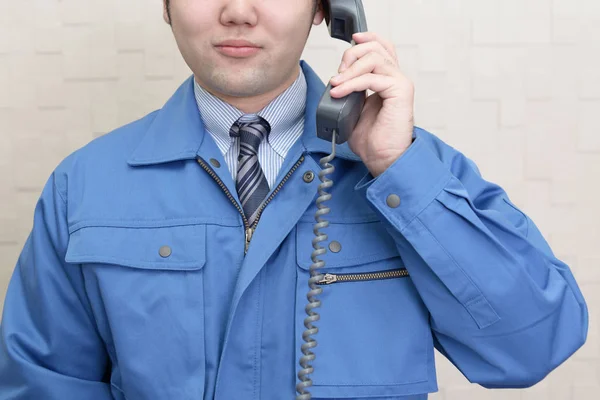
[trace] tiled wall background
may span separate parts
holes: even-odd
[[[539,400],[588,400],[600,398],[600,253],[600,211],[597,206],[600,159],[600,0],[364,0],[370,28],[395,41],[403,71],[416,83],[417,124],[433,132],[475,160],[486,179],[501,184],[515,202],[535,220],[557,254],[571,266],[591,307],[588,342],[577,354],[533,388],[525,390],[488,391],[471,384],[438,353],[440,392],[431,397],[436,400]],[[93,138],[140,117],[162,105],[190,72],[178,53],[168,26],[162,20],[161,0],[0,0],[0,306],[18,255],[31,228],[33,209],[45,181],[61,159]],[[324,25],[314,29],[303,56],[325,80],[335,73],[347,44],[328,39]]]

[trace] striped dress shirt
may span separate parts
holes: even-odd
[[[267,120],[272,128],[267,140],[263,140],[259,147],[258,158],[270,188],[273,188],[276,183],[277,176],[289,149],[303,133],[307,85],[302,68],[295,82],[257,114]],[[239,138],[231,138],[229,132],[235,121],[245,114],[235,107],[221,100],[204,89],[194,79],[195,87],[195,95],[200,114],[206,130],[211,136],[220,150],[229,168],[234,182],[236,181],[239,149]]]

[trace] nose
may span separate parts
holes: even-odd
[[[224,25],[248,25],[253,26],[257,24],[258,16],[256,4],[261,1],[253,0],[225,0],[221,16],[221,23]]]

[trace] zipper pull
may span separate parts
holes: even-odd
[[[253,231],[254,231],[253,228],[248,228],[246,229],[245,238],[245,254],[247,253],[251,239],[252,239]]]
[[[317,282],[317,284],[331,284],[337,282],[337,275],[326,273],[328,274],[325,274],[323,279],[322,280]]]

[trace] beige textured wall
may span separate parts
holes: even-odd
[[[517,399],[590,400],[600,397],[600,343],[598,322],[600,301],[600,211],[597,206],[600,165],[600,0],[364,0],[370,28],[395,41],[403,70],[417,85],[417,122],[475,160],[486,179],[502,184],[514,201],[535,220],[557,254],[572,267],[590,307],[590,327],[587,345],[543,382],[528,390],[488,391],[468,383],[457,370],[438,354],[440,390],[432,399],[457,400]],[[0,0],[0,306],[14,265],[31,225],[34,206],[45,180],[63,157],[96,137],[160,107],[190,73],[180,57],[169,30],[161,18],[161,0]],[[324,25],[314,30],[303,57],[326,80],[336,72],[346,44],[328,39]]]

